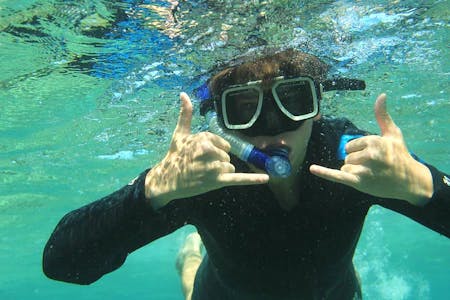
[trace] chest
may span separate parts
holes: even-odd
[[[276,252],[280,249],[304,250],[319,247],[332,246],[337,243],[347,243],[358,236],[367,210],[358,203],[358,199],[352,194],[340,189],[328,187],[311,189],[307,187],[300,189],[289,195],[289,201],[295,201],[295,206],[288,210],[281,207],[277,198],[266,185],[261,187],[224,189],[213,199],[203,202],[198,212],[199,213],[197,226],[203,228],[214,241],[224,247],[238,251],[250,253],[258,248],[272,249]]]

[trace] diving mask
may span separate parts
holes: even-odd
[[[297,129],[305,120],[315,117],[319,112],[319,100],[323,91],[336,90],[360,90],[365,88],[365,84],[362,80],[342,78],[335,78],[318,83],[308,76],[288,77],[280,76],[270,80],[270,89],[261,80],[248,82],[244,84],[239,84],[226,87],[218,96],[212,97],[206,84],[199,88],[197,94],[201,100],[201,111],[203,115],[205,111],[214,107],[221,117],[225,128],[239,131],[248,136],[276,135],[280,133]],[[210,101],[213,97],[214,102]]]

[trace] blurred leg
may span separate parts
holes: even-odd
[[[178,256],[176,262],[176,267],[180,276],[182,287],[183,293],[186,300],[191,300],[193,289],[194,282],[196,273],[202,261],[201,249],[202,243],[201,239],[198,233],[197,232],[189,234],[187,237],[184,244],[179,251]]]

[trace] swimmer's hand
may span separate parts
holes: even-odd
[[[433,186],[431,173],[427,167],[413,158],[408,150],[401,131],[392,120],[386,108],[386,94],[380,94],[375,103],[375,115],[381,131],[381,136],[374,135],[366,136],[350,141],[345,148],[348,154],[343,165],[340,170],[331,169],[316,165],[310,167],[311,173],[328,180],[345,184],[365,193],[378,197],[406,200],[414,205],[425,205],[433,192]]]
[[[230,162],[230,157],[228,153],[230,149],[230,144],[222,138],[209,132],[203,132],[195,134],[191,134],[191,125],[193,108],[189,96],[185,93],[180,93],[181,107],[178,122],[173,134],[169,150],[163,160],[147,173],[145,183],[145,195],[151,205],[156,209],[165,205],[175,199],[184,198],[194,196],[226,186],[237,185],[263,184],[268,182],[269,178],[268,174],[244,173],[235,173],[235,168]]]

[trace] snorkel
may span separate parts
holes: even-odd
[[[205,116],[208,127],[211,132],[220,136],[229,142],[231,146],[231,153],[235,155],[243,161],[247,162],[264,171],[271,177],[285,178],[289,176],[291,172],[291,165],[288,158],[288,154],[287,150],[282,148],[276,149],[272,149],[270,153],[266,153],[249,143],[234,135],[227,132],[219,123],[217,113],[211,105],[208,107],[206,101],[210,99],[209,90],[206,83],[197,90],[197,96],[201,101],[201,114]]]
[[[271,150],[271,154],[267,154],[253,145],[232,134],[226,132],[219,124],[217,117],[217,113],[213,110],[209,110],[205,115],[209,129],[211,132],[220,136],[229,142],[231,146],[231,152],[240,159],[251,164],[260,169],[266,171],[269,176],[274,177],[279,177],[284,178],[289,176],[291,172],[291,166],[286,149],[280,148]]]

